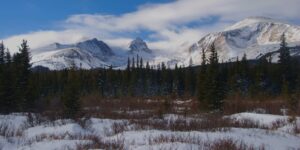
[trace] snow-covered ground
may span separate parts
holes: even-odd
[[[263,148],[271,150],[300,149],[300,134],[293,131],[296,126],[300,127],[300,118],[296,117],[293,121],[287,116],[274,115],[268,114],[240,113],[222,117],[228,119],[234,122],[251,122],[256,125],[256,128],[242,127],[226,127],[215,130],[193,130],[189,131],[165,130],[148,127],[149,128],[142,128],[130,120],[118,120],[95,118],[91,118],[85,121],[62,120],[50,121],[42,120],[34,117],[28,117],[28,114],[19,114],[15,113],[7,115],[0,115],[0,149],[5,150],[49,150],[80,149],[91,148],[114,149],[160,149],[207,149],[211,148],[212,144],[221,141],[233,142],[235,144],[256,149]],[[180,119],[190,120],[192,119],[201,121],[202,117],[186,117],[173,114],[163,115],[160,121],[175,122]],[[158,121],[158,118],[148,118],[154,121]]]

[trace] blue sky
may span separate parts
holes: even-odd
[[[92,38],[97,38],[109,44],[110,46],[123,48],[128,46],[128,43],[136,37],[141,37],[148,42],[151,48],[157,49],[178,51],[187,47],[201,39],[205,34],[222,30],[227,27],[250,16],[263,16],[285,21],[292,24],[300,24],[300,0],[194,0],[2,0],[0,12],[0,39],[11,49],[15,49],[22,39],[27,39],[32,49],[56,42],[63,43],[73,43]]]
[[[170,0],[109,0],[2,0],[1,5],[0,14],[6,14],[1,16],[1,20],[0,27],[0,38],[6,37],[14,34],[18,34],[31,31],[38,30],[55,29],[59,28],[59,23],[65,19],[69,16],[75,14],[108,14],[119,15],[127,12],[131,12],[136,10],[140,5],[144,5],[148,3],[164,3],[172,1]]]

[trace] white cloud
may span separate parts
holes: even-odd
[[[30,43],[32,48],[55,42],[68,43],[76,42],[88,38],[97,37],[115,46],[122,47],[127,46],[131,38],[144,31],[151,32],[148,35],[149,45],[156,49],[172,50],[177,51],[184,43],[187,45],[200,39],[205,34],[212,31],[216,31],[220,30],[232,22],[237,21],[249,16],[264,16],[291,21],[300,20],[299,0],[178,0],[164,4],[151,4],[140,6],[137,11],[127,13],[117,16],[113,15],[91,14],[80,14],[71,16],[65,20],[65,27],[60,31],[39,31],[21,35],[16,35],[3,40],[9,47],[14,48],[23,39],[27,39]],[[212,17],[219,18],[211,24],[202,24]],[[187,24],[196,24],[191,27]]]

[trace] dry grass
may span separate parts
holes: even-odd
[[[271,127],[262,126],[258,122],[254,122],[250,120],[236,121],[227,118],[223,118],[224,114],[231,114],[250,111],[265,111],[262,113],[277,114],[282,114],[282,109],[287,108],[288,104],[280,98],[273,98],[257,100],[242,98],[238,96],[231,97],[225,102],[224,111],[223,113],[203,113],[199,109],[197,100],[192,99],[186,100],[178,100],[167,97],[158,97],[149,99],[143,98],[134,98],[130,97],[119,99],[105,99],[96,94],[92,94],[81,97],[82,112],[87,120],[91,117],[114,119],[122,119],[129,120],[122,122],[113,124],[109,136],[119,134],[125,131],[136,130],[147,130],[151,129],[175,131],[228,131],[231,127],[242,128],[257,128],[271,130],[275,130],[287,124],[282,120],[278,120],[273,123]],[[241,150],[264,149],[264,146],[256,147],[247,145],[242,141],[237,141],[230,139],[222,139],[215,141],[207,141],[203,142],[201,139],[193,137],[161,136],[155,139],[149,139],[150,145],[154,144],[178,142],[194,144],[203,146],[202,149],[223,150]],[[92,136],[87,136],[78,138],[93,141],[89,144],[83,145],[78,145],[78,149],[126,149],[124,146],[124,139],[118,139],[114,141],[105,141],[98,137]],[[54,120],[59,119],[59,112],[47,112],[50,120]],[[164,114],[173,114],[176,116],[181,116],[176,119],[167,119]],[[79,120],[77,121],[84,129],[87,123],[86,120]],[[300,132],[299,126],[295,126],[295,132],[296,134]]]
[[[250,145],[245,144],[245,142],[241,140],[234,140],[230,138],[216,139],[218,140],[209,141],[205,141],[200,137],[193,136],[189,135],[190,136],[162,135],[157,136],[159,137],[151,138],[149,137],[147,146],[148,145],[150,149],[150,147],[155,145],[159,145],[169,143],[183,143],[190,144],[195,146],[196,145],[199,149],[206,150],[265,150],[264,145],[257,147]],[[109,141],[105,141],[96,137],[93,136],[87,137],[86,136],[85,140],[93,141],[91,143],[82,145],[77,145],[77,149],[79,150],[88,149],[108,149],[125,150],[129,149],[129,148],[125,146],[124,139],[120,139]],[[175,147],[171,147],[167,149],[176,149]],[[166,147],[164,148],[162,147],[161,149],[166,149]]]
[[[198,118],[188,118],[180,117],[176,119],[170,119],[172,120],[155,118],[149,119],[131,119],[129,124],[133,124],[135,128],[133,129],[138,130],[144,130],[155,129],[159,130],[180,131],[209,131],[213,132],[220,131],[227,131],[231,128],[233,127],[240,128],[252,128],[269,129],[269,127],[263,126],[256,122],[250,121],[252,120],[235,121],[228,118],[225,118],[217,114],[211,114],[207,115],[203,115],[202,117]]]
[[[15,130],[11,130],[10,125],[8,124],[3,123],[1,124],[0,125],[0,136],[7,137],[5,138],[12,137],[21,137],[23,132],[23,128],[21,129]]]
[[[245,144],[246,143],[242,141],[238,141],[230,139],[223,139],[215,141],[208,147],[208,150],[263,150],[266,148],[262,145],[259,147],[255,147],[251,145],[250,146]]]
[[[105,141],[100,138],[99,138],[95,136],[90,136],[85,138],[85,140],[87,140],[91,141],[91,143],[82,145],[78,144],[76,149],[79,150],[95,149],[99,149],[114,150],[125,150],[125,146],[124,139],[119,139],[111,141]]]
[[[256,124],[251,122],[234,122],[231,120],[223,118],[223,114],[204,114],[199,116],[200,113],[197,101],[192,99],[188,100],[171,100],[170,98],[166,98],[158,100],[127,98],[129,99],[111,99],[109,100],[103,99],[97,95],[91,95],[82,98],[82,103],[85,108],[84,112],[90,116],[102,118],[117,119],[125,119],[129,120],[130,124],[133,124],[137,130],[148,129],[170,130],[175,131],[190,131],[194,130],[201,131],[208,131],[223,130],[230,127],[236,127],[255,128],[260,127]],[[181,116],[180,118],[170,120],[164,119],[164,114],[173,114]],[[113,128],[118,133],[125,130],[120,124],[115,124]]]
[[[170,113],[175,114],[188,115],[195,114],[199,113],[198,105],[196,100],[190,100],[184,101],[173,99],[169,97],[156,97],[151,99],[141,98],[136,98],[128,97],[120,99],[103,99],[100,95],[94,94],[90,94],[92,95],[83,96],[81,99],[84,114],[90,116],[102,118],[119,119],[133,119],[131,118],[140,119],[144,119],[152,117],[161,117],[165,114]],[[180,103],[177,102],[180,101]]]
[[[276,97],[272,98],[273,97],[258,100],[256,99],[247,98],[236,95],[235,95],[227,98],[227,100],[225,100],[224,109],[224,113],[227,114],[231,114],[243,112],[260,111],[260,110],[265,112],[262,113],[275,114],[281,115],[283,114],[282,110],[288,108],[288,104],[286,100],[284,100],[280,97]]]
[[[202,141],[204,140],[200,137],[188,136],[177,136],[173,135],[167,136],[161,135],[158,137],[153,139],[149,139],[149,145],[155,145],[165,143],[185,143],[195,145],[197,145],[198,149],[207,150],[252,150],[256,149],[260,150],[264,150],[264,146],[263,145],[259,147],[255,147],[252,145],[248,146],[250,145],[245,144],[245,142],[237,140],[234,140],[230,138],[219,139],[212,141]]]

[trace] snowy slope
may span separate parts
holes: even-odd
[[[120,49],[116,49],[112,50],[107,44],[95,38],[90,40],[85,41],[74,44],[66,44],[54,43],[47,46],[32,50],[32,61],[33,67],[41,66],[49,68],[51,70],[59,70],[69,68],[74,65],[78,68],[89,69],[93,68],[106,67],[112,66],[115,68],[122,68],[126,67],[128,58],[132,58],[137,59],[137,57],[142,58],[145,64],[148,61],[153,64],[158,58],[157,64],[161,62],[160,57],[156,58],[152,50],[148,48],[147,44],[141,38],[137,38],[129,44],[128,48]]]
[[[256,124],[262,128],[241,128],[229,127],[225,130],[197,131],[192,130],[188,131],[159,130],[154,128],[142,129],[136,126],[128,120],[116,120],[110,119],[92,118],[87,121],[85,126],[81,126],[72,120],[65,120],[47,121],[30,125],[30,120],[26,114],[20,114],[0,115],[0,125],[1,129],[0,138],[0,149],[7,150],[53,150],[76,149],[82,145],[95,144],[93,139],[97,139],[103,143],[119,143],[123,145],[123,149],[127,150],[151,149],[155,150],[164,149],[176,149],[180,150],[193,149],[208,149],[209,144],[222,140],[231,140],[234,142],[243,142],[247,146],[251,146],[255,149],[261,149],[261,145],[265,150],[275,150],[300,149],[300,134],[295,134],[292,130],[295,125],[300,126],[300,119],[298,116],[295,123],[290,123],[287,116],[251,113],[242,113],[225,116],[239,122],[246,120]],[[174,114],[170,114],[163,117],[160,121],[167,120],[170,122],[175,122],[180,118],[188,121],[190,117],[179,116]],[[122,124],[126,130],[115,133],[116,128],[116,124]],[[282,123],[276,128],[272,128],[279,120]],[[152,117],[148,119],[155,121]],[[96,148],[102,146],[98,144]],[[13,132],[17,129],[17,133]],[[194,119],[201,119],[201,117]],[[8,132],[6,135],[4,131]]]
[[[89,69],[94,68],[103,67],[107,67],[113,64],[119,65],[121,61],[123,64],[124,60],[116,56],[112,49],[105,43],[96,39],[92,39],[86,41],[80,42],[75,44],[65,45],[57,43],[52,44],[44,47],[32,50],[32,61],[33,67],[38,66],[43,66],[48,68],[52,70],[59,70],[71,67],[73,65],[79,68]]]
[[[289,46],[293,46],[300,45],[300,26],[295,26],[282,22],[268,18],[260,17],[251,17],[243,20],[237,23],[221,32],[213,33],[207,35],[194,44],[189,48],[190,57],[198,64],[200,64],[201,58],[201,52],[203,48],[207,56],[209,53],[209,48],[213,42],[214,43],[218,51],[220,61],[228,61],[236,58],[237,57],[241,58],[245,52],[248,59],[256,59],[262,56],[267,53],[278,50],[279,48],[280,39],[282,34],[285,33],[287,42],[289,43]],[[278,58],[272,58],[276,60]]]

